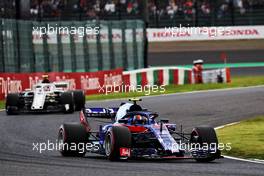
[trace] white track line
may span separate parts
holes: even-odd
[[[235,157],[227,156],[223,155],[224,157],[224,158],[240,161],[247,162],[260,164],[264,164],[264,160],[252,159],[253,160],[239,158]]]
[[[264,160],[256,159],[252,159],[255,161],[256,161],[264,163]]]
[[[221,129],[228,126],[234,125],[239,123],[241,122],[232,122],[234,123],[230,123],[225,125],[219,126],[213,129],[217,130],[220,129]]]
[[[260,164],[264,164],[264,160],[254,159],[244,159],[230,156],[224,155],[223,154],[224,158],[240,161],[254,163]],[[225,125],[219,126],[213,129],[215,129],[215,130],[224,128],[225,127],[235,125],[241,122],[234,122],[232,123],[227,124]]]
[[[182,92],[169,94],[157,95],[153,95],[156,96],[166,96],[182,94],[184,95],[185,94],[193,94],[200,93],[215,92],[221,92],[237,90],[241,90],[255,88],[264,88],[264,85],[257,85],[259,86],[254,86],[242,87],[226,88],[217,89],[201,90],[194,91],[188,92]],[[145,96],[148,97],[152,97],[150,96]]]

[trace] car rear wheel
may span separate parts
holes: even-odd
[[[209,148],[210,150],[204,152],[208,152],[205,157],[196,156],[194,157],[196,161],[201,162],[210,162],[220,157],[220,152],[218,149],[218,141],[216,133],[214,129],[215,128],[207,127],[198,127],[194,128],[191,134],[191,138],[190,141],[192,145],[200,144],[198,145],[201,147],[205,145],[209,146]]]
[[[109,160],[114,161],[121,159],[126,159],[130,156],[131,140],[131,133],[127,127],[119,126],[113,126],[107,133],[105,139],[105,153]],[[128,156],[121,156],[120,153],[122,148],[126,150],[128,152],[127,155]]]
[[[6,98],[6,107],[5,105],[7,115],[17,115],[19,113],[20,103],[19,98],[19,94],[13,93],[15,94],[8,94]]]
[[[80,91],[76,90],[78,91],[73,91],[74,100],[75,106],[75,110],[78,111],[82,110],[84,108],[85,104],[85,96],[83,91]]]
[[[73,113],[75,108],[74,107],[74,100],[73,93],[71,92],[64,92],[63,94],[62,92],[61,99],[61,103],[64,107],[64,112],[67,113]]]
[[[62,155],[63,156],[82,157],[84,156],[86,152],[85,150],[85,146],[88,142],[89,135],[86,131],[84,126],[80,124],[64,124],[60,127],[58,135],[58,140],[60,148],[60,152]]]

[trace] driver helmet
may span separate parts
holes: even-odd
[[[134,115],[133,119],[133,123],[136,124],[137,123],[146,124],[147,120],[147,118],[141,115]]]
[[[44,79],[48,79],[49,77],[49,75],[45,74],[46,75],[42,75],[43,80]]]
[[[49,76],[50,75],[44,74],[46,75],[42,75],[43,81],[42,79],[42,83],[50,83]]]

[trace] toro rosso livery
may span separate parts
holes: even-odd
[[[84,107],[85,101],[85,97],[83,91],[66,91],[68,84],[65,82],[56,82],[52,83],[40,83],[34,86],[32,90],[29,89],[19,93],[12,94],[8,94],[6,100],[6,113],[9,115],[18,114],[21,112],[60,112],[71,113],[75,110],[80,110]]]
[[[103,155],[112,160],[116,160],[134,158],[162,158],[183,159],[192,158],[201,162],[209,162],[221,157],[220,156],[220,152],[217,148],[218,142],[214,129],[209,127],[198,127],[193,129],[191,133],[183,133],[181,126],[179,131],[177,124],[172,124],[167,120],[156,120],[159,114],[143,109],[137,103],[138,99],[132,99],[133,103],[124,103],[118,108],[85,108],[80,114],[80,123],[76,124],[63,124],[59,130],[58,140],[60,145],[60,151],[63,156],[84,156],[86,152],[91,152]],[[112,122],[105,125],[100,125],[98,130],[93,130],[90,122],[94,119],[103,119],[101,118],[111,119]],[[93,147],[85,151],[75,147],[71,148],[73,144],[77,146],[80,144],[88,144]]]

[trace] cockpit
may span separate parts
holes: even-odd
[[[145,114],[129,113],[127,115],[122,118],[122,120],[129,124],[134,125],[144,125],[149,124],[149,119]]]

